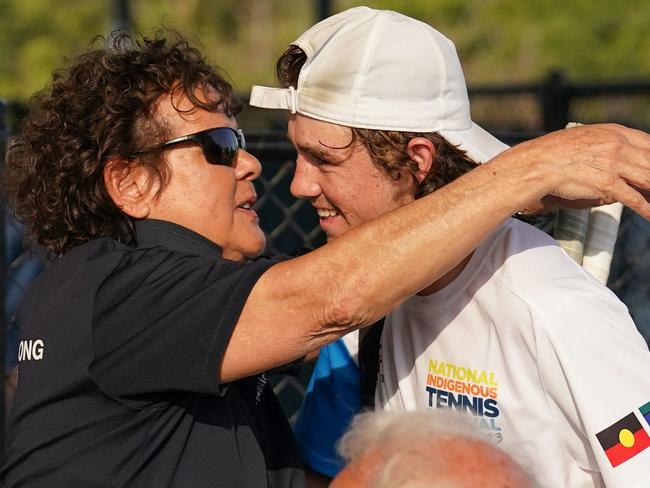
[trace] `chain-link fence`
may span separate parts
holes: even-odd
[[[628,209],[625,209],[623,215],[616,246],[608,285],[628,307],[637,326],[650,346],[650,221],[646,220]]]

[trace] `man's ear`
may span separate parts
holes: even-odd
[[[147,167],[140,165],[135,165],[123,159],[116,158],[108,161],[103,171],[104,183],[111,198],[121,211],[130,216],[137,219],[145,218],[149,215],[159,184],[150,184],[151,172]]]
[[[421,183],[428,174],[433,170],[433,159],[435,155],[435,147],[431,141],[423,137],[415,137],[408,142],[407,148],[407,152],[410,158],[418,164],[418,171],[413,175],[416,179],[418,183]]]

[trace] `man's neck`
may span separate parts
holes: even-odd
[[[430,295],[437,292],[441,290],[453,282],[463,270],[469,262],[473,254],[471,253],[466,257],[462,261],[446,274],[441,278],[417,293],[417,295],[421,296],[425,296]]]

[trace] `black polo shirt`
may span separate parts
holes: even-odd
[[[149,220],[137,224],[138,247],[131,248],[105,238],[78,246],[58,260],[33,284],[18,309],[21,338],[18,388],[11,416],[8,460],[1,473],[7,487],[79,488],[84,487],[295,487],[305,485],[290,429],[264,374],[220,385],[215,375],[238,317],[255,282],[277,259],[235,262],[222,259],[220,247],[192,231],[168,222]]]

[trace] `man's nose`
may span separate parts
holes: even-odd
[[[296,160],[294,175],[290,187],[291,194],[298,198],[311,198],[320,195],[321,191],[317,178],[318,169],[306,162],[300,157]]]

